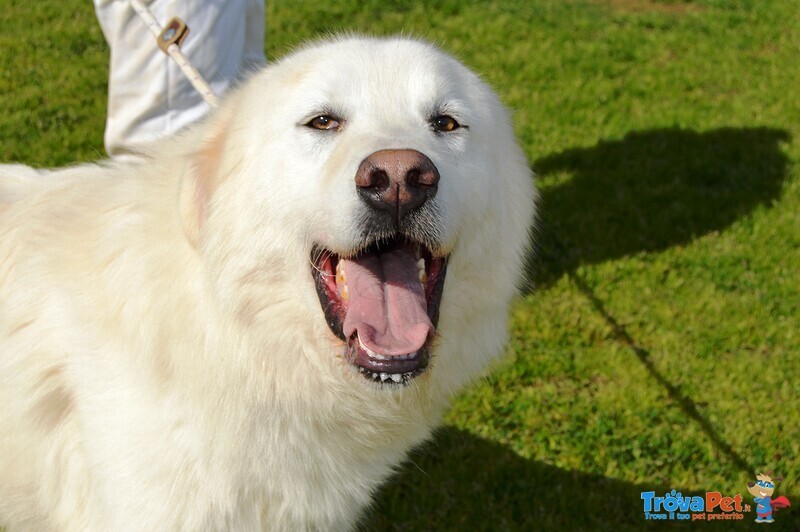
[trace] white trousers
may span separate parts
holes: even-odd
[[[107,153],[114,158],[135,158],[140,147],[177,131],[205,115],[210,108],[183,74],[177,64],[157,47],[156,39],[126,0],[94,0],[96,13],[111,52],[105,144]],[[165,26],[172,17],[179,16],[188,26],[190,31],[180,50],[206,80],[217,95],[221,95],[240,77],[266,63],[264,52],[265,14],[264,0],[142,0],[160,24]]]

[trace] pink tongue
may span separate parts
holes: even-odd
[[[349,302],[343,326],[344,335],[349,339],[356,330],[362,344],[375,353],[386,355],[402,355],[414,353],[422,348],[434,328],[427,314],[427,306],[414,255],[409,249],[400,248],[388,252],[342,261],[348,288]]]

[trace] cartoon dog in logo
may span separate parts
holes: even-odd
[[[748,482],[748,490],[754,497],[754,501],[757,505],[756,512],[757,514],[756,523],[773,523],[772,513],[776,509],[783,508],[791,506],[789,500],[784,496],[780,496],[773,500],[771,498],[775,489],[775,482],[783,480],[783,477],[778,477],[772,478],[773,471],[768,471],[767,474],[758,473],[756,482]]]

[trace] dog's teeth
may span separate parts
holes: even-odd
[[[345,269],[343,265],[344,260],[340,260],[337,264],[336,271],[336,283],[339,288],[340,295],[346,303],[349,299],[349,291],[347,286],[347,282],[346,278]]]
[[[425,269],[425,258],[420,258],[417,262],[418,276],[421,283],[424,284],[427,282],[427,277]]]
[[[394,374],[390,374],[390,378],[396,383],[400,383],[402,380],[402,376],[399,374],[392,373]]]
[[[380,373],[380,377],[382,382],[388,381],[390,377],[389,374],[385,373]]]
[[[358,346],[372,359],[382,361],[392,360],[401,361],[409,360],[417,356],[419,351],[401,355],[386,355],[374,352],[366,346],[357,334]],[[399,383],[402,379],[401,374],[379,373],[370,372],[370,375],[377,380],[379,377],[383,383],[389,379]]]
[[[360,347],[368,354],[370,358],[373,358],[379,360],[386,360],[390,358],[390,357],[375,352],[368,348],[361,340],[359,335],[358,339]]]
[[[360,337],[360,335],[357,335],[358,342],[360,347],[369,355],[373,357],[377,355],[367,347],[363,342]]]

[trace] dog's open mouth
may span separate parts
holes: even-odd
[[[436,257],[425,245],[399,237],[373,244],[354,255],[344,257],[318,246],[312,252],[312,270],[319,299],[330,330],[346,344],[345,359],[368,379],[376,382],[406,384],[425,370],[429,362],[429,348],[435,333],[446,270],[447,257]]]

